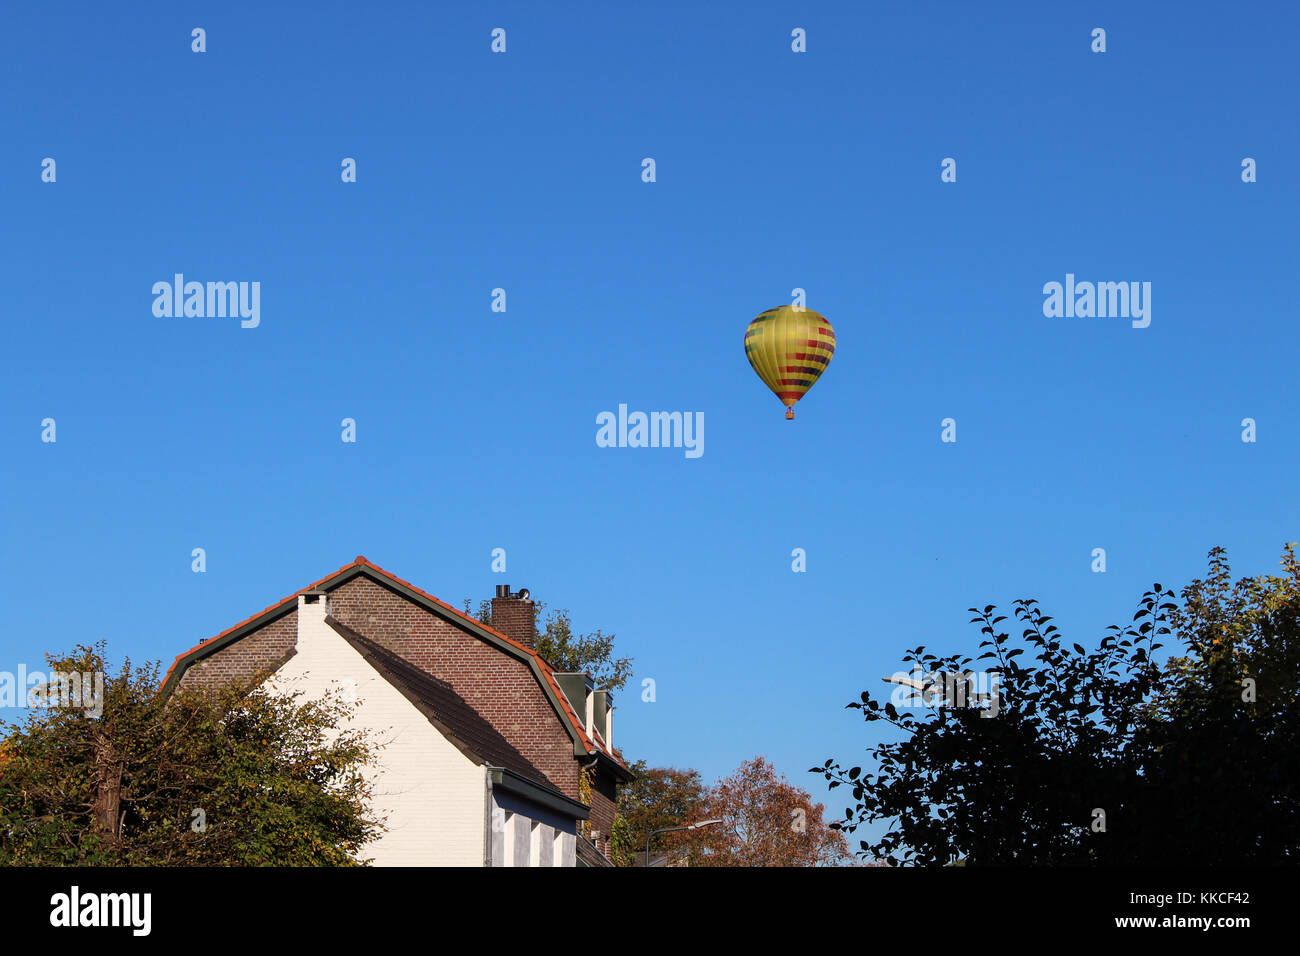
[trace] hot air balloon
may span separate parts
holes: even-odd
[[[786,419],[794,420],[794,406],[815,383],[829,364],[835,349],[835,335],[830,323],[816,311],[792,306],[783,306],[762,312],[749,325],[745,334],[746,356],[757,375],[787,407]]]

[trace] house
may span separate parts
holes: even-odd
[[[527,592],[498,586],[489,627],[359,556],[355,561],[178,656],[163,680],[161,692],[219,685],[234,679],[264,679],[271,689],[317,695],[333,688],[358,701],[353,724],[371,731],[384,745],[373,768],[375,811],[386,819],[387,831],[364,850],[376,865],[608,866],[617,786],[634,778],[612,744],[613,694],[595,687],[588,674],[559,672],[535,650],[535,608]]]

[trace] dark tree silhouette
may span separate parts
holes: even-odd
[[[1066,641],[1033,599],[1014,602],[1014,615],[1022,626],[1018,642],[998,626],[1008,619],[992,605],[972,610],[983,637],[978,657],[929,655],[923,646],[907,651],[903,659],[925,673],[922,710],[877,701],[868,691],[850,705],[869,722],[884,721],[903,732],[904,739],[873,746],[874,773],[828,760],[811,771],[853,794],[839,827],[851,833],[864,823],[889,822],[880,840],[859,842],[860,856],[913,864],[1062,864],[1283,863],[1300,859],[1300,751],[1297,729],[1300,724],[1300,568],[1289,545],[1281,562],[1287,574],[1231,582],[1222,549],[1210,552],[1210,575],[1183,588],[1180,604],[1159,583],[1144,595],[1129,627],[1113,625],[1093,650]],[[980,666],[1001,685],[994,700],[961,693],[963,676]],[[1154,656],[1168,639],[1178,641],[1178,655],[1159,663]]]

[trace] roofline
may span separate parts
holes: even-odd
[[[623,763],[603,750],[598,749],[594,754],[599,764],[606,766],[624,782],[630,782],[637,779],[636,775]]]
[[[376,583],[388,588],[446,621],[462,627],[501,650],[528,664],[557,714],[568,719],[562,721],[573,743],[573,757],[604,757],[611,767],[632,779],[630,771],[622,761],[602,748],[586,734],[582,723],[555,681],[553,668],[536,650],[523,645],[367,560],[364,556],[359,556],[351,563],[297,591],[275,604],[177,656],[160,685],[159,696],[165,699],[173,692],[186,671],[193,663],[230,644],[256,629],[296,610],[298,595],[317,590],[329,591],[363,574]]]
[[[493,788],[502,790],[515,795],[553,811],[565,818],[573,817],[578,820],[588,820],[590,815],[590,807],[578,801],[573,800],[553,789],[545,787],[508,769],[493,766],[488,763],[487,768]]]

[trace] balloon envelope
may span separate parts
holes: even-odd
[[[757,375],[787,407],[786,419],[794,419],[793,407],[815,383],[828,366],[835,349],[835,334],[828,320],[811,309],[783,306],[760,313],[749,325],[745,334],[746,356]]]

